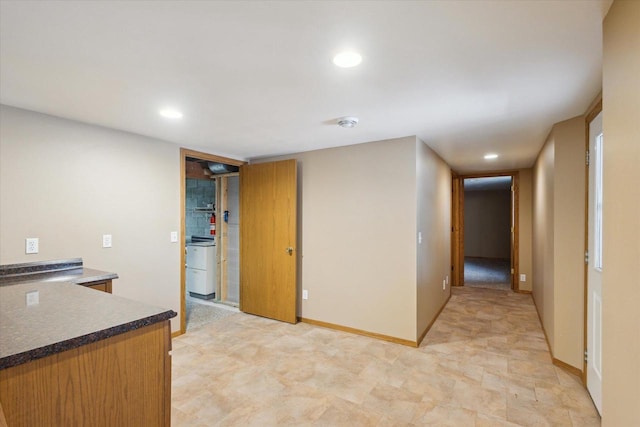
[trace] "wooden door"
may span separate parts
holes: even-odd
[[[244,312],[292,323],[296,323],[296,286],[297,198],[296,160],[274,162],[242,166],[240,172],[240,220],[242,225],[240,232],[240,309]]]

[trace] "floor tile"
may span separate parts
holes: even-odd
[[[515,294],[509,291],[465,287],[453,289],[451,299],[419,347],[414,348],[302,323],[293,325],[239,313],[200,326],[173,340],[172,373],[172,425],[179,427],[226,426],[498,426],[600,426],[600,419],[580,379],[553,365],[530,295]]]

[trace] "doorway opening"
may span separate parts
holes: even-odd
[[[240,299],[239,272],[239,168],[244,162],[181,148],[181,232],[182,240],[181,263],[181,334],[187,330],[187,324],[191,328],[236,312]]]
[[[518,172],[514,172],[453,176],[452,241],[452,277],[454,286],[464,286],[518,291]]]

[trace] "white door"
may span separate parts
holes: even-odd
[[[587,288],[588,295],[587,300],[587,388],[600,414],[602,415],[602,271],[603,267],[602,262],[602,154],[603,133],[602,129],[602,111],[589,125],[589,195],[588,218],[588,265]]]

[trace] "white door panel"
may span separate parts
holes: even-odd
[[[590,155],[589,170],[588,240],[588,252],[589,256],[587,279],[587,387],[600,414],[602,414],[602,271],[605,267],[602,263],[602,196],[601,180],[602,164],[602,111],[589,125],[589,151]]]

